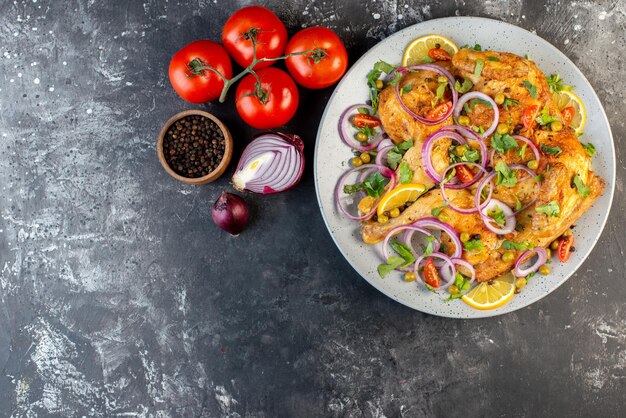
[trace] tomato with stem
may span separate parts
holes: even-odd
[[[254,66],[255,70],[271,66],[275,61],[279,57],[284,53],[288,38],[287,30],[281,20],[270,10],[261,6],[249,6],[238,10],[226,21],[222,33],[222,42],[228,52],[241,67],[246,68],[256,59],[260,60]]]
[[[239,114],[247,124],[257,129],[271,129],[285,124],[293,117],[298,107],[299,97],[297,86],[287,73],[277,68],[269,67],[247,75],[240,82],[236,91],[236,107]]]
[[[321,89],[335,84],[344,74],[348,66],[348,58],[346,48],[336,33],[325,27],[317,26],[304,29],[296,33],[287,44],[286,54],[291,56],[287,57],[286,62],[287,69],[296,82],[304,87],[312,89]]]
[[[229,55],[221,45],[208,40],[200,40],[188,44],[174,55],[169,64],[169,79],[174,89],[182,99],[195,103],[203,103],[217,99],[220,95],[226,82],[232,75],[232,66]]]

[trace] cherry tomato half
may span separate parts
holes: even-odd
[[[428,56],[432,59],[436,61],[450,61],[453,59],[452,58],[448,52],[441,48],[433,48],[428,51]]]
[[[286,65],[289,72],[298,84],[311,89],[319,89],[333,85],[343,76],[348,66],[348,58],[346,49],[341,40],[332,30],[319,26],[304,29],[296,33],[289,42],[286,49],[286,55],[306,51],[317,51],[310,53],[291,56],[286,59]]]
[[[526,108],[522,116],[522,122],[524,126],[527,130],[531,129],[534,125],[535,124],[535,120],[539,107],[536,105],[531,105]]]
[[[281,56],[285,50],[288,37],[286,28],[279,18],[269,9],[259,6],[250,6],[237,10],[225,23],[222,34],[222,42],[228,52],[240,66],[246,68],[252,63],[253,55],[253,47],[251,38],[255,38],[256,46],[256,58],[275,58]],[[266,61],[255,64],[255,70],[271,66],[275,61]]]
[[[561,262],[567,262],[571,255],[571,248],[574,243],[574,237],[571,233],[567,235],[564,235],[561,239],[559,243],[558,250],[558,257]]]
[[[429,257],[424,266],[424,281],[429,285],[434,288],[438,288],[440,284],[440,277],[436,267],[433,261],[433,257]]]
[[[377,127],[381,125],[381,121],[373,115],[364,114],[358,113],[353,118],[353,124],[358,128],[362,128],[366,127],[373,128]]]
[[[563,122],[565,126],[570,126],[575,114],[575,110],[574,107],[568,106],[561,110],[561,111],[563,118]]]
[[[299,97],[297,86],[287,73],[279,69],[271,67],[256,71],[261,82],[260,87],[254,75],[250,74],[244,77],[239,84],[236,91],[236,107],[239,114],[247,124],[257,129],[271,129],[285,124],[293,117],[298,107]]]
[[[433,109],[429,110],[425,117],[426,119],[431,120],[437,120],[442,118],[452,107],[452,103],[453,102],[449,101],[447,102],[441,103],[435,106]]]
[[[470,169],[465,165],[460,165],[455,168],[456,173],[456,177],[463,183],[469,183],[473,181],[474,179],[474,175]]]
[[[170,62],[169,69],[169,78],[172,86],[182,99],[195,103],[204,103],[218,98],[222,91],[224,83],[221,77],[212,70],[200,68],[209,66],[220,72],[226,78],[232,78],[232,65],[229,57],[223,46],[208,40],[200,40],[188,44],[174,55]]]

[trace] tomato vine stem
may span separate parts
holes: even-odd
[[[284,60],[292,56],[305,55],[309,55],[315,65],[328,55],[327,51],[321,48],[317,48],[310,50],[295,52],[278,57],[272,58],[257,58],[256,48],[257,44],[256,35],[260,30],[251,27],[250,30],[241,35],[251,34],[245,38],[251,41],[253,49],[253,57],[251,63],[244,69],[240,73],[229,79],[224,76],[219,70],[203,62],[199,58],[195,58],[187,64],[189,71],[189,77],[200,76],[204,76],[204,70],[210,71],[218,75],[222,80],[224,84],[222,91],[218,100],[221,103],[225,102],[229,90],[235,83],[248,74],[253,74],[257,80],[257,86],[255,96],[264,104],[267,100],[267,93],[262,89],[260,79],[254,68],[258,64],[262,62],[275,61]]]

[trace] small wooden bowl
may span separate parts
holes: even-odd
[[[180,181],[185,183],[198,185],[211,183],[220,177],[225,171],[231,160],[233,152],[233,141],[232,136],[227,127],[215,116],[207,112],[200,110],[188,110],[176,114],[167,121],[159,133],[157,144],[157,153],[160,162],[168,174]],[[166,133],[172,124],[185,117],[194,115],[207,117],[217,124],[223,134],[225,142],[225,147],[222,159],[216,169],[204,176],[195,178],[184,177],[176,173],[168,164],[165,158],[163,150],[163,144]]]

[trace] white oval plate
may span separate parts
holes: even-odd
[[[411,308],[434,315],[458,318],[476,318],[494,316],[517,310],[546,296],[569,278],[581,265],[590,253],[601,234],[607,219],[614,192],[616,160],[613,141],[609,124],[601,104],[592,87],[577,67],[559,50],[543,39],[521,28],[495,20],[473,17],[451,17],[432,20],[409,27],[383,40],[362,56],[352,67],[334,91],[323,114],[317,136],[314,166],[317,197],[325,223],[340,251],[357,272],[378,290],[393,299]],[[598,151],[593,158],[593,168],[606,182],[606,189],[591,209],[576,222],[576,251],[565,265],[558,262],[551,264],[552,273],[548,276],[537,276],[530,280],[525,289],[507,304],[494,310],[482,311],[473,309],[460,300],[447,302],[415,283],[405,283],[399,273],[391,273],[384,280],[378,276],[377,267],[382,260],[380,245],[367,245],[361,241],[359,225],[339,213],[334,203],[333,193],[337,180],[347,167],[346,163],[352,155],[350,149],[342,143],[337,132],[338,121],[342,111],[352,104],[363,103],[368,99],[366,76],[378,59],[398,65],[406,47],[413,39],[430,34],[440,34],[451,39],[458,45],[479,44],[485,49],[510,52],[523,56],[527,53],[547,76],[557,72],[585,102],[588,118],[581,142],[592,142]]]

